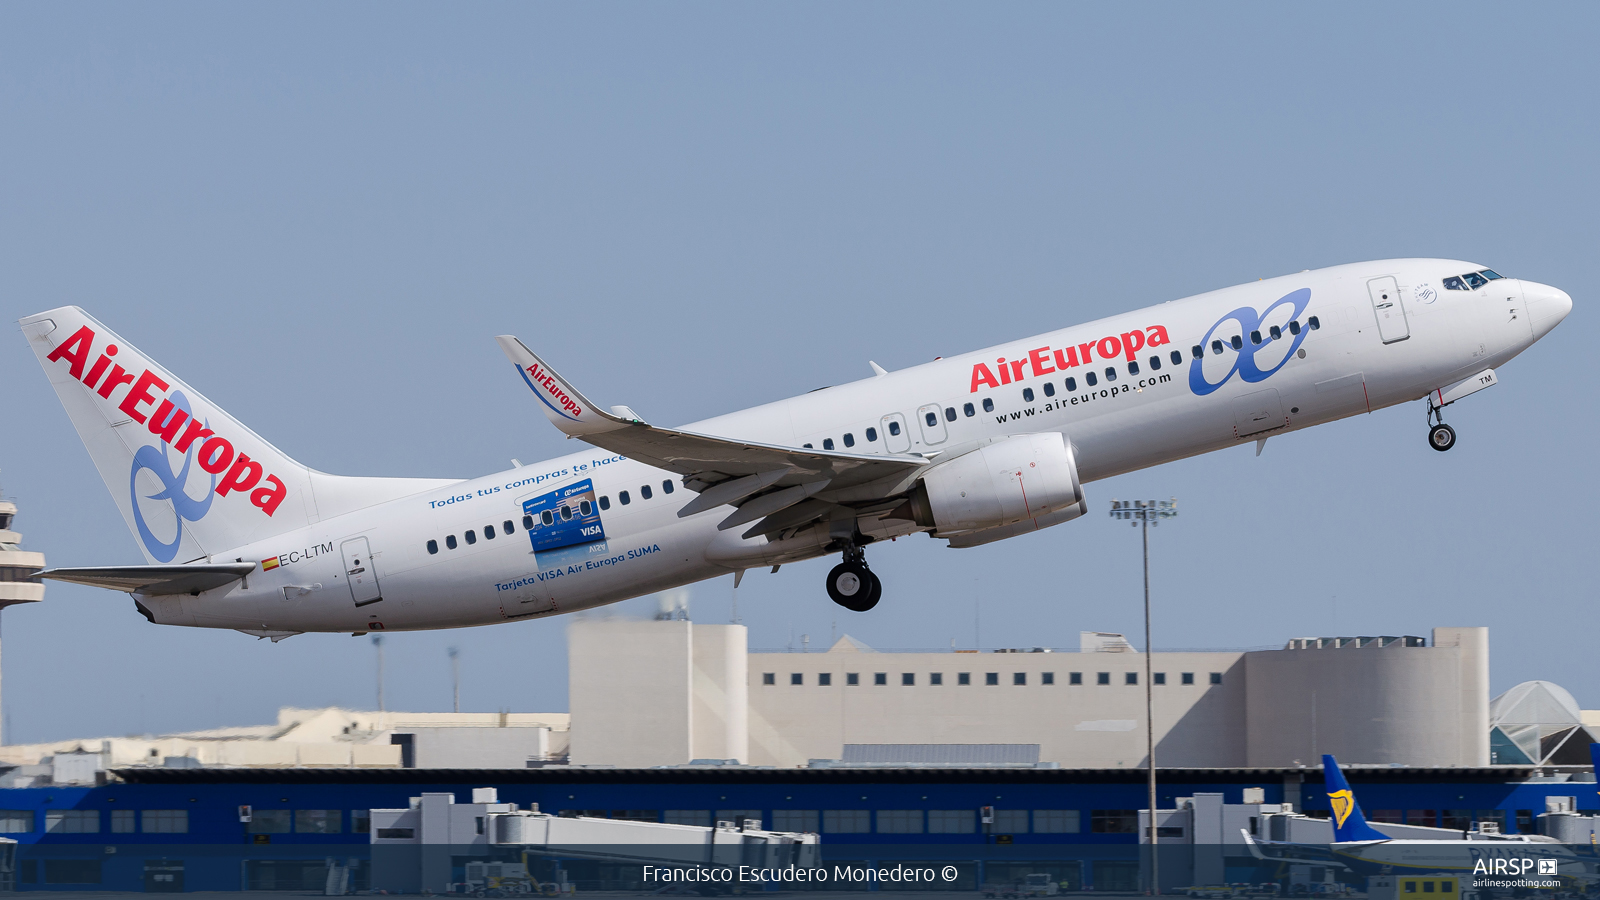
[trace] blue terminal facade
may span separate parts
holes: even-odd
[[[1145,806],[1144,770],[868,768],[773,769],[732,767],[629,769],[551,767],[525,770],[403,769],[120,769],[103,786],[0,789],[0,829],[17,842],[17,890],[320,890],[327,859],[352,866],[354,888],[366,887],[369,857],[367,809],[402,808],[422,792],[452,792],[464,803],[476,787],[497,787],[499,801],[565,814],[709,825],[712,818],[759,817],[767,828],[819,831],[824,860],[859,862],[960,861],[968,882],[1007,880],[1019,871],[1049,871],[1082,890],[1135,890],[1138,876],[1137,810]],[[1349,776],[1370,818],[1458,828],[1492,818],[1507,832],[1531,831],[1549,796],[1577,796],[1580,810],[1600,806],[1594,783],[1539,779],[1531,767],[1351,769]],[[1160,769],[1161,806],[1200,792],[1221,792],[1225,803],[1240,803],[1244,788],[1262,788],[1265,803],[1290,802],[1313,816],[1329,808],[1320,769]],[[996,810],[994,825],[981,822],[984,806]]]

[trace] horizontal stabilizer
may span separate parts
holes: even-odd
[[[239,581],[256,569],[256,563],[238,563],[66,568],[51,569],[39,573],[40,577],[66,582],[147,595],[196,594]]]

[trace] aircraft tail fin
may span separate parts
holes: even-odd
[[[1390,838],[1370,826],[1367,822],[1355,796],[1333,756],[1326,754],[1322,756],[1327,793],[1331,804],[1336,842],[1376,840],[1389,840]]]
[[[67,306],[26,317],[19,324],[149,563],[188,563],[358,508],[450,483],[435,480],[339,477],[317,472],[297,463],[80,308]]]

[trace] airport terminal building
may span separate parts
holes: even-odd
[[[33,890],[317,890],[335,862],[358,888],[371,885],[371,810],[402,810],[423,794],[448,794],[465,804],[476,788],[495,788],[500,801],[559,815],[706,826],[720,820],[758,821],[771,830],[818,832],[823,859],[864,863],[935,861],[960,868],[960,889],[1042,872],[1074,889],[1137,890],[1140,810],[1145,809],[1142,659],[1116,634],[1084,633],[1077,651],[879,652],[845,637],[823,652],[749,652],[743,627],[664,620],[580,619],[571,624],[570,714],[384,713],[285,709],[276,724],[193,734],[100,739],[0,748],[0,834],[19,843],[13,886]],[[1319,753],[1337,754],[1373,821],[1463,830],[1488,824],[1510,834],[1533,832],[1548,809],[1593,813],[1600,804],[1586,752],[1599,722],[1557,686],[1531,681],[1490,700],[1486,629],[1438,627],[1431,636],[1298,638],[1275,650],[1158,653],[1155,657],[1158,783],[1163,839],[1198,840],[1199,824],[1169,824],[1191,804],[1280,804],[1316,817],[1329,815]],[[623,885],[619,871],[574,866],[581,890]]]
[[[1078,653],[1026,649],[998,652],[877,652],[846,636],[823,653],[747,652],[744,626],[695,624],[686,620],[579,619],[570,626],[571,763],[578,765],[653,766],[684,764],[696,759],[733,759],[751,765],[794,767],[823,759],[899,763],[967,761],[1036,762],[1075,768],[1142,767],[1145,758],[1143,660],[1120,635],[1084,632]],[[1275,650],[1155,653],[1153,682],[1158,765],[1181,767],[1288,767],[1314,763],[1326,752],[1353,763],[1456,767],[1490,764],[1488,634],[1485,628],[1441,627],[1431,635],[1294,639]]]

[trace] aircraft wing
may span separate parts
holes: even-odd
[[[38,577],[147,595],[164,595],[203,592],[237,581],[250,574],[256,567],[256,563],[237,563],[103,567],[57,568],[39,572]]]
[[[930,460],[914,455],[844,453],[736,440],[652,426],[624,405],[602,410],[553,370],[513,335],[500,335],[496,339],[542,406],[546,417],[563,433],[634,460],[683,475],[685,486],[701,495],[680,510],[680,518],[730,503],[741,508],[718,527],[724,529],[765,517],[787,529],[819,519],[835,501],[878,501],[906,490]],[[744,536],[771,532],[759,525]],[[815,512],[800,522],[793,521],[800,512]],[[802,505],[810,497],[825,492],[829,495]]]

